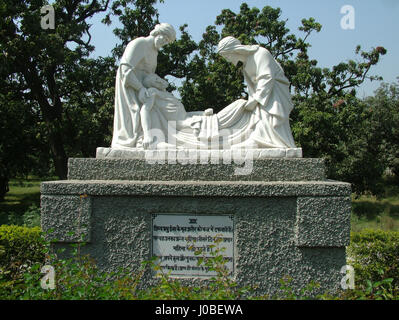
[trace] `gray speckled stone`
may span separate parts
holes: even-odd
[[[234,220],[234,278],[240,286],[254,286],[259,294],[275,294],[280,288],[280,281],[285,275],[293,278],[291,285],[296,292],[314,280],[322,285],[318,292],[335,292],[340,286],[342,266],[346,264],[345,246],[349,243],[351,184],[325,179],[324,161],[317,159],[286,159],[264,159],[254,161],[253,172],[248,175],[234,175],[234,165],[169,165],[165,164],[151,165],[141,159],[69,159],[69,180],[42,183],[42,230],[55,229],[48,237],[59,239],[54,248],[66,248],[69,242],[81,242],[81,236],[90,243],[81,248],[81,252],[90,254],[102,270],[111,271],[123,267],[138,272],[142,262],[151,259],[152,231],[152,214],[232,215]],[[151,272],[145,272],[141,284],[143,288],[158,282]],[[194,277],[180,279],[184,284],[199,285],[209,280]]]
[[[91,241],[91,214],[92,210],[91,205],[91,198],[86,196],[72,195],[65,195],[61,196],[55,195],[48,195],[42,194],[41,199],[41,223],[43,232],[49,235],[52,239],[56,239],[61,242],[72,242]]]
[[[256,286],[258,293],[275,294],[280,286],[279,281],[285,276],[292,276],[294,289],[305,287],[312,280],[321,283],[320,292],[327,290],[334,291],[338,289],[342,276],[339,271],[345,263],[345,248],[342,244],[348,242],[348,235],[341,233],[336,237],[337,243],[324,243],[323,248],[317,247],[320,237],[336,230],[337,226],[332,225],[314,238],[316,248],[305,248],[297,244],[296,222],[303,213],[298,211],[299,198],[293,197],[272,198],[268,197],[189,197],[171,196],[165,197],[143,196],[128,197],[122,196],[92,197],[92,213],[91,242],[82,248],[82,253],[88,253],[96,260],[99,267],[107,271],[115,270],[122,266],[137,272],[142,261],[151,259],[151,215],[158,213],[222,214],[230,214],[234,216],[235,236],[235,270],[234,279],[242,286]],[[65,214],[62,210],[43,213],[51,216],[56,220],[66,220]],[[313,226],[303,225],[301,232],[310,235],[306,238],[309,242],[314,234]],[[144,287],[156,283],[155,279],[147,274]],[[199,283],[205,280],[195,279],[189,280],[185,279],[186,283]],[[66,196],[60,194],[58,203],[62,203]],[[56,247],[65,247],[61,240]],[[334,197],[333,201],[340,200]]]
[[[297,204],[298,215],[297,216],[297,245],[304,247],[343,247],[349,245],[350,233],[350,216],[347,212],[351,212],[351,197],[298,197]]]
[[[342,196],[347,196],[351,189],[350,184],[341,182],[331,181],[282,182],[238,181],[127,181],[110,181],[88,180],[63,180],[65,181],[43,182],[41,186],[41,190],[42,194],[58,194],[62,195],[75,194],[81,195],[86,194],[96,196],[135,196],[139,195],[158,196],[202,196],[213,197],[217,196],[234,197],[276,197],[299,196],[327,196],[331,195]]]
[[[173,164],[149,164],[145,159],[104,159],[70,158],[68,165],[68,180],[141,180],[145,181],[149,180],[162,181],[187,181],[191,180],[198,181],[317,181],[326,179],[325,172],[325,165],[323,159],[290,158],[264,159],[252,160],[242,164],[232,163],[224,164],[221,160],[218,165],[211,162],[204,164],[199,163],[193,164],[188,163],[184,164],[179,163]]]

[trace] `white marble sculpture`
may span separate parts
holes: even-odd
[[[243,61],[243,72],[247,87],[249,98],[244,108],[248,112],[250,112],[256,123],[254,130],[251,134],[250,138],[236,147],[253,148],[295,148],[295,145],[289,124],[289,115],[293,107],[289,87],[289,83],[280,64],[275,60],[268,50],[258,45],[242,45],[238,40],[233,37],[225,37],[219,42],[217,52],[229,61],[236,65],[239,61]]]
[[[158,51],[162,46],[175,40],[176,34],[172,26],[168,24],[161,24],[156,26],[148,37],[140,37],[130,42],[127,46],[121,59],[116,78],[115,97],[114,130],[112,144],[112,148],[136,148],[143,145],[143,128],[149,127],[149,121],[152,117],[148,113],[146,108],[142,108],[143,102],[138,98],[148,96],[148,93],[143,83],[145,77],[150,74],[154,74],[157,66],[157,59]]]
[[[215,115],[211,108],[205,111],[187,112],[180,100],[166,90],[168,82],[156,75],[157,55],[162,46],[175,40],[175,31],[170,24],[163,23],[156,26],[149,36],[137,38],[129,43],[122,57],[116,78],[114,126],[112,149],[119,150],[173,149],[178,150],[206,149],[217,150],[244,149],[296,149],[289,125],[289,114],[293,107],[289,90],[289,83],[281,67],[267,50],[257,45],[253,46],[242,45],[238,40],[232,37],[226,37],[219,42],[218,53],[233,64],[243,61],[243,69],[249,97],[248,101],[240,99],[227,106]]]

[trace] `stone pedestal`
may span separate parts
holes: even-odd
[[[139,156],[128,159],[104,158],[90,159],[69,159],[69,173],[68,180],[41,183],[42,231],[54,230],[50,236],[57,239],[56,248],[65,247],[68,243],[81,241],[82,237],[88,242],[82,250],[93,257],[101,269],[115,270],[122,266],[138,271],[142,261],[151,259],[154,249],[154,218],[158,215],[175,215],[171,221],[187,215],[194,224],[193,216],[229,216],[232,222],[231,255],[232,276],[240,286],[257,286],[258,293],[273,294],[280,286],[279,282],[285,275],[293,278],[291,285],[296,289],[304,288],[311,280],[321,284],[320,292],[338,290],[342,276],[340,270],[346,263],[345,247],[349,244],[350,229],[351,193],[350,184],[326,179],[324,161],[320,159],[292,158],[255,158],[246,174],[237,174],[238,164],[211,163],[211,157],[208,164],[192,163],[161,163],[149,164],[145,158]],[[197,284],[207,278],[191,276],[189,271],[183,280],[188,283]],[[146,286],[153,284],[156,278],[149,273],[144,280]]]

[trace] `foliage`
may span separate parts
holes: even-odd
[[[359,295],[362,291],[365,297],[372,298],[377,295],[383,298],[399,298],[399,232],[372,230],[365,230],[358,233],[352,233],[351,238],[351,244],[348,250],[348,255],[351,260],[347,262],[354,267],[355,273],[355,280],[358,291],[356,293]]]
[[[54,166],[56,175],[63,180],[67,176],[67,157],[92,157],[96,147],[110,144],[111,140],[114,92],[114,81],[117,68],[116,61],[129,41],[139,36],[148,35],[158,21],[158,13],[154,6],[157,0],[96,0],[90,1],[58,0],[51,3],[55,11],[56,22],[54,30],[49,29],[45,30],[40,27],[40,8],[48,2],[44,0],[35,1],[23,0],[16,1],[2,0],[0,15],[0,72],[1,76],[0,97],[0,119],[2,139],[0,143],[0,199],[8,190],[8,180],[18,174],[27,174],[33,171],[48,174],[48,168]],[[89,58],[94,49],[91,43],[90,24],[89,19],[102,12],[106,13],[103,23],[110,25],[112,16],[118,17],[124,28],[115,28],[114,33],[122,40],[113,51],[114,55],[109,57]],[[187,33],[183,32],[182,38],[170,46],[159,58],[161,66],[158,71],[162,76],[168,74],[179,75],[183,72],[176,69],[183,68],[194,44]],[[46,168],[47,172],[43,172],[42,168]]]
[[[40,227],[41,223],[40,219],[41,215],[41,211],[40,207],[39,207],[34,204],[32,204],[24,214],[23,217],[23,225],[29,227]]]
[[[269,50],[282,66],[290,82],[295,107],[291,115],[292,130],[297,145],[303,148],[304,156],[309,157],[326,158],[329,178],[351,182],[355,192],[361,193],[367,190],[377,194],[381,189],[379,183],[386,167],[384,161],[376,161],[375,156],[379,157],[382,141],[376,126],[383,125],[382,121],[375,121],[368,105],[356,97],[356,88],[367,79],[380,81],[381,77],[368,75],[371,69],[387,51],[380,46],[364,52],[359,45],[354,49],[359,61],[351,60],[340,63],[330,68],[319,68],[316,60],[311,60],[308,54],[309,43],[307,42],[312,33],[321,31],[322,26],[312,18],[303,19],[299,30],[303,33],[303,37],[296,37],[286,26],[286,21],[281,19],[281,9],[266,6],[262,9],[252,8],[243,2],[238,13],[225,9],[217,16],[215,25],[207,27],[202,39],[188,64],[182,87],[178,89],[187,110],[204,110],[211,107],[217,112],[235,100],[246,96],[241,64],[234,66],[216,53],[216,46],[220,39],[226,36],[235,36],[244,44],[259,44]],[[388,145],[392,141],[391,137],[386,140]]]
[[[379,151],[379,159],[396,177],[398,182],[399,180],[399,115],[399,78],[397,83],[388,84],[384,82],[375,93],[375,95],[366,99],[366,103],[371,114],[370,126],[369,127],[374,133],[374,138],[380,142]]]
[[[64,80],[61,87],[64,92],[68,92],[68,100],[64,102],[64,118],[63,123],[65,126],[65,137],[74,137],[66,141],[65,145],[66,155],[78,157],[94,157],[97,146],[106,145],[110,145],[111,139],[107,133],[112,132],[113,120],[112,122],[114,91],[114,84],[116,72],[115,62],[113,58],[104,58],[100,57],[96,59],[86,59],[77,65],[70,65],[67,67],[70,77]]]
[[[66,169],[67,157],[65,151],[65,144],[68,136],[66,130],[64,105],[69,99],[69,92],[63,90],[63,83],[76,76],[76,70],[85,61],[93,48],[89,43],[91,37],[89,31],[90,26],[87,20],[95,14],[107,9],[109,1],[94,1],[87,6],[87,1],[80,1],[60,0],[52,3],[55,11],[56,21],[55,30],[41,28],[40,23],[41,17],[40,8],[48,2],[41,0],[32,2],[24,0],[16,1],[3,0],[1,8],[0,58],[2,62],[1,74],[11,92],[16,95],[17,101],[29,106],[30,110],[36,114],[36,126],[45,138],[54,163],[57,175],[62,178],[66,178]],[[79,80],[83,86],[90,73],[85,72]],[[87,42],[82,39],[86,36],[90,37]],[[83,89],[79,94],[84,94]]]
[[[7,104],[9,111],[2,107],[5,121],[16,129],[4,127],[6,134],[0,146],[0,152],[8,157],[0,164],[0,173],[7,178],[21,172],[25,173],[32,168],[32,160],[27,157],[44,158],[44,162],[36,161],[48,166],[51,159],[58,177],[66,179],[67,167],[67,157],[72,156],[93,156],[96,146],[109,144],[110,140],[108,136],[112,124],[113,88],[116,69],[114,57],[92,59],[88,57],[94,48],[90,43],[91,39],[89,19],[98,13],[110,11],[110,0],[90,1],[59,0],[52,2],[55,12],[56,22],[54,30],[40,28],[40,8],[48,2],[44,0],[34,1],[22,0],[16,1],[2,0],[0,15],[0,51],[2,87],[0,92],[2,104]],[[126,8],[126,12],[131,12],[126,6],[138,4],[141,10],[144,4],[148,12],[154,1],[112,1],[112,9],[115,14],[122,7]],[[13,170],[13,163],[7,159],[20,159],[15,164],[19,171]],[[130,36],[142,35],[130,29]],[[142,21],[143,17],[138,17],[136,12],[136,20]],[[27,166],[27,170],[23,170],[21,163]],[[12,123],[13,113],[17,121]],[[152,12],[149,18],[152,24]],[[3,112],[0,119],[3,123]]]
[[[6,215],[6,216],[2,218],[7,220],[5,221],[7,225],[23,226],[30,227],[40,227],[40,219],[41,213],[40,208],[36,204],[32,204],[21,216],[18,212],[7,212],[2,214]]]
[[[102,22],[109,26],[111,23],[111,15],[118,17],[119,20],[123,27],[121,28],[115,28],[113,32],[122,42],[113,49],[113,55],[119,58],[121,57],[125,48],[130,41],[137,37],[148,36],[158,22],[159,15],[157,10],[154,6],[157,2],[157,0],[137,0],[133,1],[129,0],[118,0],[112,2],[111,9],[106,15]],[[163,3],[163,0],[159,1]]]
[[[317,294],[316,291],[320,286],[320,284],[316,282],[312,281],[307,285],[299,290],[299,292],[295,292],[293,288],[292,289],[292,284],[293,278],[289,276],[286,276],[280,279],[280,284],[279,293],[271,298],[274,300],[309,300],[316,299],[321,297],[321,295]]]
[[[372,115],[368,107],[365,103],[349,93],[337,101],[334,99],[323,97],[322,92],[303,100],[298,98],[293,114],[298,121],[294,121],[292,128],[298,144],[302,146],[307,157],[320,157],[326,159],[327,167],[327,174],[329,178],[352,183],[352,191],[359,193],[369,190],[375,194],[383,192],[382,181],[382,176],[386,166],[382,161],[378,161],[381,142],[376,136],[377,132],[370,124]]]
[[[256,8],[250,9],[247,4],[243,3],[238,14],[226,9],[216,19],[216,25],[222,26],[221,33],[217,31],[216,26],[208,26],[199,45],[199,49],[189,64],[189,69],[182,87],[179,91],[182,97],[183,104],[190,110],[212,108],[218,111],[233,101],[246,95],[244,88],[243,78],[241,69],[242,65],[236,67],[229,63],[216,53],[216,46],[221,38],[228,35],[237,37],[244,44],[259,44],[270,50],[275,57],[279,57],[283,67],[290,64],[289,59],[296,51],[305,54],[308,46],[303,39],[297,39],[285,26],[285,21],[279,20],[282,11],[267,6],[260,10]],[[311,19],[303,21],[303,29],[307,33],[306,37],[314,30],[319,31],[321,26]]]
[[[136,284],[137,279],[133,276],[121,271],[117,272],[100,272],[93,260],[86,256],[81,256],[77,253],[78,249],[75,247],[72,257],[67,259],[57,259],[52,255],[45,263],[55,269],[55,288],[42,289],[43,275],[41,271],[41,264],[36,264],[31,267],[29,271],[24,274],[24,277],[20,284],[12,293],[14,299],[30,300],[33,299],[57,300],[61,299],[66,300],[120,300],[130,298]]]
[[[356,52],[364,60],[358,63],[352,60],[346,63],[342,63],[329,69],[316,68],[317,61],[309,59],[307,54],[310,44],[306,41],[313,32],[320,32],[322,26],[312,18],[302,20],[302,24],[298,29],[304,33],[304,38],[297,38],[286,26],[286,21],[281,20],[281,10],[266,6],[261,10],[257,8],[249,8],[247,4],[243,3],[238,14],[226,9],[216,18],[216,25],[222,26],[220,34],[214,26],[208,26],[199,45],[199,49],[190,63],[189,71],[180,91],[185,106],[189,108],[193,105],[204,109],[210,107],[222,108],[245,93],[240,67],[234,68],[215,52],[218,41],[224,36],[235,36],[244,44],[259,44],[268,49],[281,64],[298,98],[307,99],[312,93],[321,99],[336,98],[348,94],[347,89],[352,89],[359,85],[367,78],[375,80],[380,78],[367,75],[372,66],[378,63],[380,56],[386,53],[385,48],[379,47],[368,52],[362,51],[360,47],[356,47]],[[203,107],[201,103],[195,103],[196,95],[199,99],[210,98],[210,102]]]
[[[81,246],[86,244],[71,244],[71,254],[65,258],[58,258],[57,254],[63,254],[65,249],[60,249],[55,255],[50,248],[50,243],[44,239],[38,227],[30,228],[4,225],[0,227],[0,299],[66,299],[70,300],[85,299],[130,299],[143,273],[139,271],[135,276],[123,270],[116,272],[104,272],[99,270],[94,260],[89,257],[80,254]],[[55,269],[55,289],[44,289],[41,285],[50,283],[43,280],[44,274],[42,268],[46,265]]]
[[[43,263],[45,256],[45,243],[41,236],[41,232],[39,227],[29,228],[29,227],[1,225],[0,228],[0,246],[3,250],[0,250],[0,276],[11,284],[14,285],[25,271],[31,266],[36,263]]]
[[[203,285],[190,287],[162,272],[162,269],[155,259],[143,263],[141,268],[134,274],[126,270],[121,270],[114,272],[105,272],[98,269],[94,260],[81,254],[81,244],[73,244],[70,257],[60,258],[49,252],[49,243],[44,241],[38,228],[30,228],[10,226],[1,226],[0,231],[0,252],[2,272],[0,274],[0,299],[105,299],[109,300],[138,299],[177,299],[214,300],[227,299],[231,300],[246,299],[306,300],[313,299],[331,300],[354,299],[398,299],[398,238],[398,233],[375,231],[367,231],[360,233],[353,233],[351,244],[348,250],[350,257],[348,263],[354,266],[356,288],[334,295],[327,294],[319,295],[315,294],[320,284],[311,283],[297,292],[292,287],[292,278],[287,276],[281,279],[279,293],[271,297],[255,295],[252,288],[240,288],[229,276],[223,251],[217,238],[213,247],[213,254],[207,257],[201,249],[193,252],[199,257],[198,264],[208,267],[210,271],[215,271],[216,275]],[[44,275],[41,271],[44,264],[54,266],[55,274],[55,289],[42,289]],[[149,288],[142,288],[141,283],[143,277],[151,269],[158,274],[159,283]],[[14,265],[14,269],[10,268],[11,264],[4,260],[20,261]],[[25,265],[23,269],[15,266]],[[64,254],[62,249],[57,254]],[[19,248],[23,250],[22,256]]]
[[[355,289],[352,291],[345,292],[342,296],[343,299],[354,300],[399,300],[398,290],[392,286],[393,278],[387,278],[380,281],[372,282],[369,280],[366,281],[366,286],[361,289]]]
[[[40,183],[41,181],[32,177],[28,177],[27,179],[11,179],[10,184],[10,190],[3,202],[0,203],[0,224],[8,224],[21,225],[25,224],[28,226],[39,226],[40,208],[39,210],[40,202]],[[30,222],[37,221],[33,224]],[[53,179],[52,177],[47,179]]]
[[[168,275],[160,273],[158,285],[147,289],[139,289],[139,283],[149,266],[157,272],[162,268],[152,260],[143,263],[143,267],[135,275],[122,269],[117,272],[103,272],[98,269],[94,261],[89,257],[80,255],[80,244],[73,245],[71,258],[61,259],[55,255],[49,254],[47,242],[47,255],[46,264],[52,266],[55,271],[55,289],[43,289],[41,285],[43,277],[41,270],[43,263],[31,264],[22,277],[18,276],[14,282],[5,281],[4,275],[0,275],[0,297],[10,299],[103,299],[192,299],[237,299],[243,296],[247,291],[246,289],[237,289],[235,284],[226,275],[223,257],[220,250],[216,249],[210,258],[206,258],[206,265],[217,272],[217,276],[211,279],[208,286],[195,288],[184,286],[179,281],[170,279]],[[205,263],[203,259],[199,264]],[[200,255],[200,250],[195,254]]]
[[[138,299],[142,300],[151,299],[179,299],[210,300],[253,299],[266,298],[253,296],[251,288],[239,288],[235,282],[229,277],[229,273],[225,265],[225,260],[223,254],[224,249],[219,246],[220,240],[216,239],[211,256],[207,256],[200,250],[193,251],[195,255],[203,257],[198,260],[198,265],[205,265],[211,271],[215,271],[216,275],[210,278],[203,286],[185,286],[181,281],[170,278],[168,274],[163,273],[160,265],[156,263],[156,259],[144,262],[142,267],[135,275],[122,269],[117,272],[102,272],[96,266],[95,261],[88,256],[80,255],[81,244],[74,244],[71,257],[62,259],[53,254],[49,254],[48,247],[50,243],[46,243],[46,265],[52,266],[55,271],[55,284],[54,289],[42,289],[44,275],[41,271],[42,263],[30,264],[21,277],[21,273],[10,282],[4,275],[0,273],[0,298],[13,299],[56,299],[71,300],[84,299],[109,300]],[[140,282],[144,274],[150,268],[157,273],[159,283],[147,289],[140,288]],[[274,299],[306,299],[306,296],[296,296],[288,286],[288,282],[281,281],[283,293]],[[309,286],[300,292],[304,294],[314,288]],[[63,253],[62,249],[59,254]],[[190,250],[194,250],[192,246]]]
[[[360,231],[363,229],[378,229],[386,231],[399,231],[399,188],[394,177],[384,178],[384,192],[379,195],[378,197],[368,194],[360,196],[352,196],[352,231]]]
[[[37,131],[36,124],[37,118],[29,106],[17,97],[13,89],[6,85],[3,78],[0,82],[0,178],[0,201],[4,200],[4,196],[9,190],[8,184],[10,177],[27,174],[34,168],[38,172],[42,171],[43,167],[48,165],[48,160],[41,153],[43,150],[43,145],[36,138]]]

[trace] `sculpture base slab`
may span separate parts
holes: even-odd
[[[106,148],[100,147],[96,149],[96,159],[136,159],[159,160],[171,158],[180,159],[185,159],[197,161],[207,161],[207,159],[217,158],[222,159],[245,159],[250,157],[255,160],[257,159],[280,158],[302,158],[302,148],[289,148],[285,149],[281,148],[259,149],[239,149],[219,150],[197,149],[171,149],[159,150],[129,149]]]
[[[326,179],[324,160],[311,158],[283,158],[261,159],[254,160],[250,158],[246,159],[238,158],[211,158],[187,160],[172,157],[164,159],[128,159],[70,158],[68,164],[68,180],[121,180],[144,181],[322,181]]]

